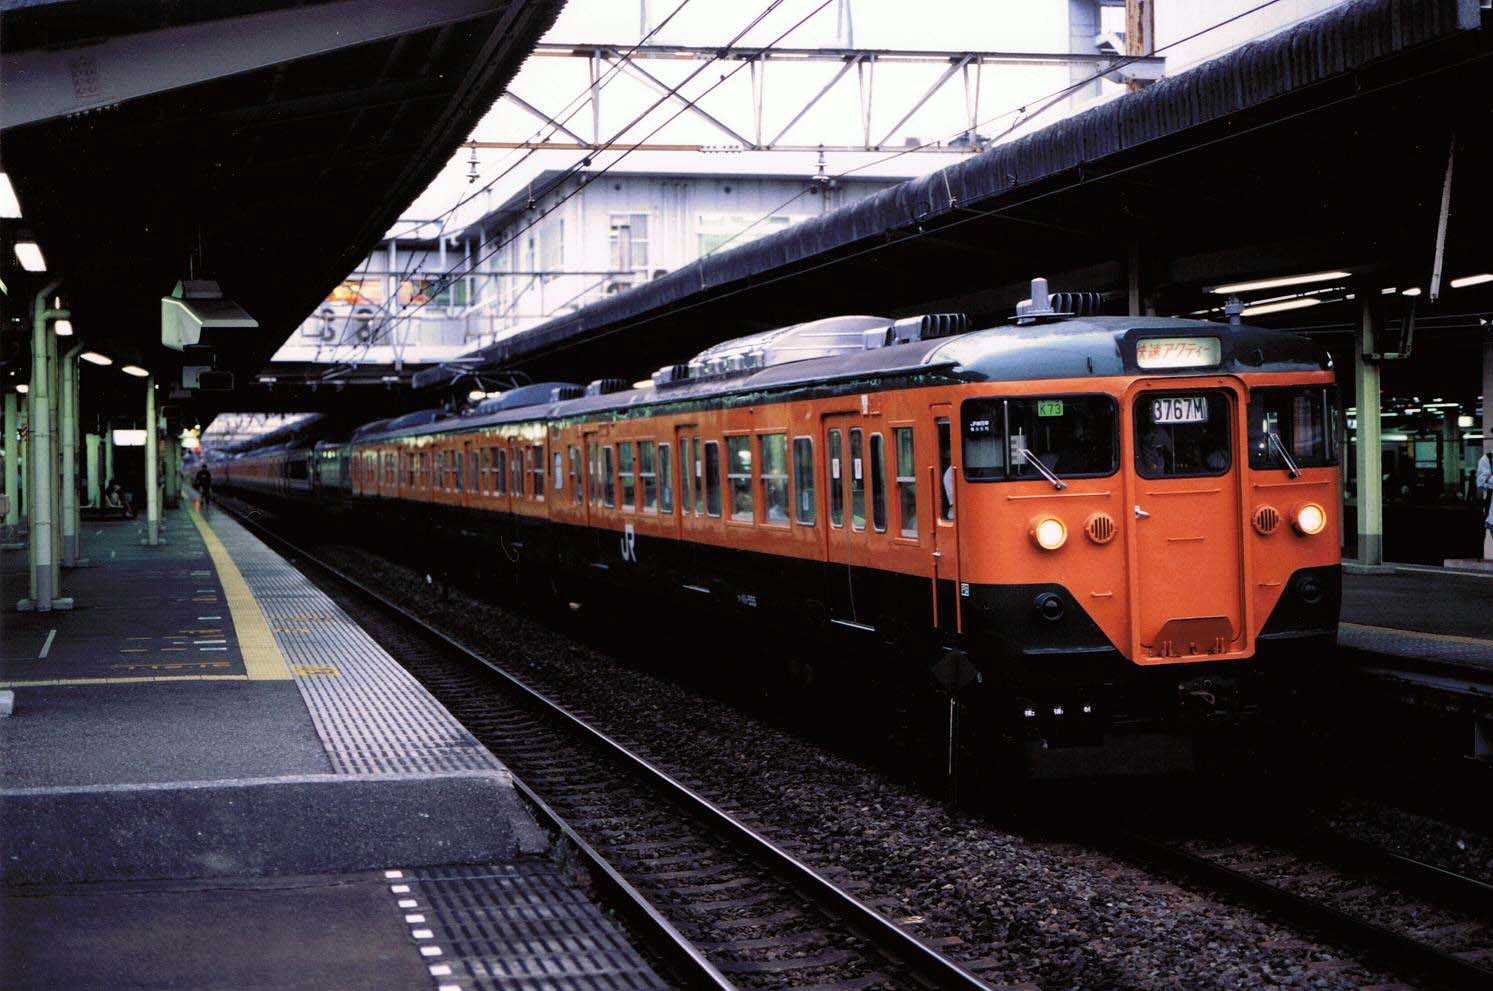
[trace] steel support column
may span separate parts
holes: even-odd
[[[3,398],[3,423],[4,489],[7,499],[4,521],[3,542],[8,545],[16,542],[20,519],[21,501],[18,466],[19,451],[17,442],[19,425],[18,396],[14,391],[7,391]]]
[[[67,315],[67,311],[48,309],[47,300],[60,283],[53,281],[36,294],[33,306],[32,346],[32,370],[29,395],[30,432],[28,464],[31,480],[30,538],[28,542],[30,597],[17,603],[18,610],[50,611],[64,606],[58,594],[60,589],[57,562],[57,530],[55,517],[57,469],[53,402],[55,359],[55,340],[50,328],[52,319]]]
[[[1357,561],[1366,565],[1380,565],[1383,561],[1383,519],[1380,370],[1377,364],[1364,356],[1375,354],[1378,319],[1377,307],[1367,292],[1360,290],[1360,324],[1355,336],[1354,377],[1357,427],[1355,453],[1357,503]]]
[[[66,352],[59,367],[60,439],[61,446],[60,517],[62,542],[61,561],[63,567],[75,567],[78,563],[78,529],[79,517],[77,471],[77,452],[78,358],[81,348],[76,346]]]
[[[160,545],[161,494],[159,488],[159,427],[156,409],[155,384],[154,375],[145,379],[146,392],[145,441],[145,478],[147,519],[145,544],[152,546]]]
[[[100,463],[102,456],[102,440],[98,434],[88,432],[85,437],[86,478],[88,506],[96,509],[101,506],[102,483],[100,477]]]
[[[115,480],[115,454],[112,424],[107,419],[104,423],[104,430],[103,434],[104,440],[104,482],[106,487]],[[102,496],[99,502],[102,506]]]
[[[1493,454],[1493,338],[1484,340],[1482,347],[1482,386],[1483,406],[1482,428],[1484,453]],[[1483,555],[1484,560],[1493,561],[1493,530],[1484,530]]]

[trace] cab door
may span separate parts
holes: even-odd
[[[874,617],[865,614],[865,603],[859,609],[855,595],[854,569],[866,565],[867,547],[866,492],[868,479],[866,438],[859,416],[843,415],[825,416],[822,423],[827,513],[827,539],[826,604],[831,622],[837,625],[870,632],[875,630]]]
[[[1139,381],[1128,390],[1126,407],[1132,472],[1128,472],[1132,594],[1132,657],[1140,664],[1212,659],[1249,649],[1240,477],[1242,449],[1238,439],[1243,397],[1238,385],[1227,379],[1185,380]]]

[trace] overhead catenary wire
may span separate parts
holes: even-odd
[[[682,106],[642,138],[627,147],[614,159],[598,171],[583,173],[579,184],[507,238],[477,259],[465,270],[451,269],[436,285],[437,293],[455,279],[475,271],[475,267],[515,241],[560,206],[604,175],[653,136],[748,65],[749,60],[742,60],[736,67],[724,74],[702,93],[692,99],[679,96]],[[759,54],[766,53],[835,0],[822,0],[817,6],[772,40],[757,49]],[[677,96],[680,88],[700,74],[712,62],[706,62],[678,84],[671,88],[642,115],[649,113],[666,99]],[[729,48],[784,1],[775,0],[734,38],[723,47]],[[551,192],[580,170],[575,167],[555,179],[542,193]],[[384,327],[410,319],[426,304],[422,303],[409,311],[400,314]],[[623,133],[635,126],[641,117],[623,129]],[[485,245],[490,242],[485,239],[481,243]]]
[[[1012,116],[1019,116],[1011,125],[988,142],[992,146],[1020,127],[1029,123],[1061,100],[1087,85],[1143,59],[1149,58],[1274,5],[1281,0],[1264,0],[1255,6],[1237,13],[1157,48],[1148,54],[1124,56],[1120,61],[1031,101],[1026,101],[967,127],[963,127],[944,138],[904,147],[882,157],[865,162],[828,177],[831,182],[966,134],[973,138],[980,128]],[[709,251],[702,258],[715,254],[763,222],[809,193],[815,186],[809,185],[749,224]],[[1034,103],[1041,104],[1030,115],[1025,111]]]

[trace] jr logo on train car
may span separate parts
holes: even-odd
[[[1140,339],[1136,345],[1136,365],[1142,369],[1158,369],[1217,366],[1221,360],[1221,343],[1219,337],[1180,337],[1172,338],[1159,337]]]

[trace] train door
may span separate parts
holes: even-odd
[[[874,616],[862,615],[856,604],[854,570],[865,565],[867,556],[866,507],[867,472],[865,438],[859,417],[841,414],[826,416],[823,421],[828,519],[827,538],[826,605],[831,623],[852,628],[874,632]]]
[[[1191,384],[1174,380],[1136,382],[1126,397],[1133,472],[1128,472],[1133,585],[1131,638],[1135,661],[1142,664],[1194,657],[1199,660],[1247,647],[1239,455],[1237,439],[1241,392],[1226,379],[1212,379]]]
[[[940,403],[929,407],[934,426],[934,457],[927,469],[933,500],[932,600],[934,625],[943,632],[954,633],[961,631],[960,560],[955,508],[955,493],[960,472],[956,466],[955,421],[952,404]]]

